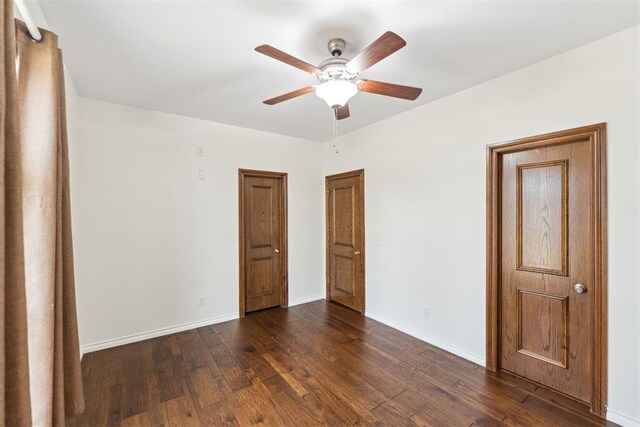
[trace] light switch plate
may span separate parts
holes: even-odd
[[[199,180],[206,180],[206,174],[205,170],[202,170],[202,169],[198,171],[198,176]]]
[[[198,147],[197,145],[197,150],[196,150],[198,158],[199,157],[204,157],[205,155],[205,151],[204,146],[199,145]]]

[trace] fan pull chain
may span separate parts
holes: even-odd
[[[333,147],[335,150],[336,155],[339,154],[339,150],[336,143],[338,128],[337,114],[337,110],[333,108]]]

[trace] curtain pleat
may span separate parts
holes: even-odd
[[[1,48],[0,81],[2,88],[0,103],[0,124],[3,128],[0,132],[0,281],[0,337],[0,424],[10,426],[24,426],[31,425],[31,415],[28,358],[27,316],[25,294],[24,253],[23,249],[22,168],[16,65],[16,44],[12,0],[0,0],[0,44]]]
[[[29,357],[29,376],[33,423],[40,426],[65,424],[65,419],[83,411],[84,405],[77,325],[70,208],[68,155],[63,65],[56,34],[42,30],[43,40],[37,43],[31,39],[24,23],[16,22],[17,56],[20,126],[23,160],[22,183],[25,269]]]
[[[53,395],[54,425],[63,425],[66,417],[76,415],[84,411],[84,400],[81,365],[79,357],[80,351],[78,332],[75,287],[72,236],[71,207],[69,173],[69,159],[66,120],[66,109],[64,79],[61,51],[58,51],[59,102],[58,175],[58,195],[57,212],[58,224],[56,266],[56,306],[64,308],[56,311],[54,350],[54,384],[56,388]]]
[[[25,168],[22,175],[23,191],[23,213],[27,302],[30,388],[32,403],[33,425],[42,426],[51,425],[52,415],[53,365],[55,312],[54,289],[55,279],[57,176],[57,123],[53,123],[57,114],[57,103],[53,103],[57,90],[57,81],[52,72],[55,66],[52,50],[53,38],[46,33],[42,42],[36,43],[30,39],[25,25],[17,22],[17,59],[22,151]]]

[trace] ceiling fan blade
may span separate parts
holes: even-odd
[[[270,57],[302,70],[311,74],[320,74],[322,71],[316,67],[292,56],[273,47],[269,45],[261,45],[255,48],[255,52],[256,51]]]
[[[362,51],[354,58],[349,61],[346,65],[347,71],[354,73],[360,73],[388,56],[405,46],[406,44],[405,40],[393,32],[388,31]]]
[[[335,109],[335,113],[336,117],[337,120],[341,120],[350,117],[349,104],[348,106],[348,103],[343,106]]]
[[[414,100],[421,94],[422,90],[421,88],[412,87],[369,80],[363,80],[357,83],[358,89],[364,92],[372,93],[380,95],[388,96],[410,100]]]
[[[315,88],[311,86],[303,88],[269,99],[262,102],[265,104],[270,105],[274,105],[287,100],[309,93],[315,91]]]

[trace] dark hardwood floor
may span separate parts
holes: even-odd
[[[248,314],[246,318],[86,354],[82,361],[86,400],[86,412],[69,423],[78,426],[120,425],[124,426],[169,425],[176,426],[265,424],[295,426],[364,424],[397,426],[406,425],[451,426],[525,425],[532,426],[571,425],[582,426],[608,424],[593,416],[580,404],[510,375],[492,373],[479,366],[335,304],[319,301],[286,309],[277,308]]]

